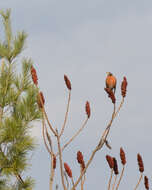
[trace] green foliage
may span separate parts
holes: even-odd
[[[5,31],[5,39],[2,43],[0,40],[0,56],[3,57],[7,58],[7,60],[11,61],[16,58],[16,56],[20,54],[22,51],[24,47],[25,41],[27,37],[27,35],[24,31],[20,32],[19,31],[15,37],[14,37],[12,33],[10,19],[10,12],[9,8],[6,12],[2,11],[0,11],[0,15],[2,16],[3,23]]]
[[[24,31],[22,32],[18,32],[18,33],[13,42],[14,46],[11,54],[12,56],[12,58],[14,58],[18,55],[20,54],[23,49],[24,45],[27,35]]]
[[[32,63],[31,59],[22,59],[22,69],[21,74],[18,75],[15,70],[15,64],[14,60],[22,51],[24,47],[25,41],[27,35],[23,32],[18,32],[15,38],[12,33],[11,27],[10,16],[10,9],[5,12],[0,10],[0,14],[2,17],[4,27],[5,37],[0,43],[0,57],[3,57],[0,60],[0,125],[0,189],[15,190],[31,190],[33,186],[33,180],[29,177],[25,179],[25,180],[21,177],[29,165],[28,164],[29,159],[28,158],[30,152],[34,149],[35,145],[34,140],[30,134],[30,130],[32,126],[33,121],[41,119],[42,116],[37,104],[38,89],[33,83],[31,79],[31,75],[30,70],[33,63]]]
[[[21,182],[17,183],[17,184],[15,188],[17,190],[23,189],[26,190],[32,190],[32,189],[34,185],[34,181],[30,178],[26,178],[24,181],[24,183],[19,183]]]

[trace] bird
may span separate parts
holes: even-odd
[[[107,88],[113,91],[114,95],[116,90],[116,85],[117,81],[115,76],[110,72],[107,72],[107,75],[105,83],[106,81],[106,88]]]

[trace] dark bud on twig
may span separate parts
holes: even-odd
[[[87,100],[85,108],[87,116],[88,116],[89,119],[91,114],[90,104]]]
[[[71,89],[71,83],[67,76],[65,75],[64,74],[64,79],[67,87],[70,91]]]
[[[139,169],[139,170],[141,173],[144,172],[144,166],[142,158],[140,154],[137,154],[137,158]]]
[[[59,186],[58,188],[58,184],[57,183],[55,189],[58,190]]]
[[[80,165],[81,165],[82,169],[86,168],[85,167],[85,164],[82,153],[79,151],[77,153],[77,160]]]
[[[56,169],[56,157],[57,156],[53,155],[53,169]]]
[[[114,169],[113,167],[115,175],[118,175],[119,174],[117,161],[116,158],[113,157],[114,165]]]
[[[144,181],[145,189],[149,190],[149,184],[148,177],[146,176],[144,176]]]
[[[113,149],[112,148],[107,140],[105,140],[105,144],[109,149]]]
[[[115,104],[116,100],[115,96],[113,92],[110,88],[104,88],[104,89],[107,93],[109,98],[111,99],[113,104]]]
[[[64,163],[64,167],[67,174],[71,179],[72,177],[72,172],[70,168],[67,163]]]
[[[39,107],[42,108],[45,102],[45,100],[42,92],[39,92],[37,102]]]
[[[114,161],[112,157],[108,155],[106,155],[106,159],[108,163],[108,164],[111,169],[114,168]]]
[[[122,147],[120,149],[120,154],[121,162],[124,166],[126,164],[126,160],[125,153]]]
[[[124,76],[123,81],[121,85],[121,93],[124,98],[126,96],[127,86],[128,85],[126,77],[125,78]]]
[[[32,65],[31,67],[31,71],[32,79],[35,85],[38,85],[38,79],[36,71],[34,67]]]

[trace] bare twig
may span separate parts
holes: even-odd
[[[142,179],[143,175],[143,173],[141,173],[140,177],[137,183],[135,188],[133,189],[136,190],[137,189]]]
[[[66,172],[64,172],[64,174],[67,184],[67,189],[69,189],[69,183],[68,178]]]
[[[48,132],[47,127],[45,127],[47,140],[48,140],[51,152],[53,153],[53,147],[51,138]]]
[[[110,149],[112,149],[112,148],[108,141],[106,139],[105,141],[105,145]]]
[[[84,176],[81,180],[81,190],[85,189],[82,187],[84,187],[84,183],[86,178],[85,175]]]
[[[45,123],[44,117],[43,115],[42,122],[42,133],[45,146],[49,154],[53,156],[53,152],[51,152],[51,151],[47,144],[45,134],[45,126],[46,128]]]
[[[115,112],[116,108],[114,103],[114,109],[113,110],[112,117],[108,125],[103,133],[101,138],[99,142],[97,148],[98,146],[98,150],[100,150],[103,146],[106,141],[108,135],[110,131],[110,128],[115,117],[114,118],[115,114]]]
[[[107,138],[107,137],[110,131],[110,128],[114,119],[115,119],[123,105],[124,101],[124,98],[122,98],[122,100],[117,110],[118,111],[114,111],[116,110],[115,103],[114,105],[114,109],[111,120],[109,124],[105,130],[102,136],[100,143],[102,144],[102,139],[104,139],[105,143]]]
[[[55,167],[54,169],[53,164],[54,160],[53,162],[54,156],[52,144],[49,140],[50,148],[48,146],[46,141],[45,132],[46,130],[46,135],[48,135],[47,132],[48,134],[47,129],[45,123],[44,117],[43,115],[42,122],[42,133],[45,146],[47,150],[51,157],[51,169],[50,180],[49,189],[52,190],[53,188],[53,183],[55,171]]]
[[[64,122],[62,127],[61,132],[59,136],[60,137],[61,137],[64,131],[67,120],[68,116],[69,108],[71,96],[71,91],[69,91],[69,95],[68,100],[66,112]]]
[[[124,97],[123,97],[121,102],[114,116],[114,119],[116,117],[120,110],[123,105],[124,101]]]
[[[72,184],[74,187],[74,181],[73,177],[71,178]],[[74,190],[75,190],[75,189],[74,188]]]
[[[118,175],[115,175],[114,182],[112,188],[112,190],[114,190],[115,184],[116,184],[117,176]]]
[[[54,178],[55,170],[53,167],[53,156],[51,154],[51,168],[50,181],[50,190],[53,190],[53,182]]]
[[[109,178],[108,186],[108,190],[110,190],[111,183],[113,174],[113,167],[111,170],[110,180]]]
[[[56,131],[57,137],[56,135],[58,146],[59,155],[60,165],[60,171],[62,183],[64,190],[68,190],[67,189],[65,185],[64,178],[63,166],[62,157],[62,153],[61,149],[60,140],[57,130]]]
[[[39,93],[38,92],[38,96],[40,100],[42,106],[42,110],[46,119],[51,131],[52,131],[55,136],[57,135],[55,130],[53,128],[49,120],[46,112],[44,106],[44,104],[41,97]]]
[[[82,126],[75,134],[76,135],[73,135],[69,141],[61,148],[62,151],[75,139],[84,128],[86,126],[88,119],[88,117],[87,117]],[[59,155],[59,151],[56,155],[57,157]]]
[[[124,172],[124,168],[125,168],[123,164],[123,169],[122,169],[120,177],[116,187],[116,190],[118,190],[118,188],[120,184],[120,182],[123,176]]]
[[[49,120],[46,112],[44,107],[44,105],[42,109],[48,124],[51,130],[54,134],[56,137],[56,133],[51,124]]]
[[[54,155],[53,151],[52,142],[50,138],[51,137],[47,135],[49,135],[45,124],[44,116],[43,114],[42,122],[43,126],[42,124],[42,130],[43,138],[45,146],[51,157],[51,167],[50,180],[49,189],[52,190],[53,188],[53,183],[55,171],[55,169],[53,165],[54,165]],[[50,149],[48,146],[46,140],[45,133],[45,131],[48,139],[49,137],[48,142],[49,140]]]

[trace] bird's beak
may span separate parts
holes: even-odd
[[[110,72],[106,72],[107,76],[109,73]]]

